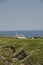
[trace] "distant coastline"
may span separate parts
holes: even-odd
[[[15,37],[16,35],[16,33],[25,35],[26,38],[37,37],[43,37],[43,30],[41,31],[0,31],[0,36],[4,36]]]

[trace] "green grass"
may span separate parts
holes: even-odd
[[[27,65],[30,65],[28,64],[32,65],[31,64],[34,65],[34,64],[37,65],[41,64],[39,65],[43,64],[43,39],[19,39],[8,37],[0,37],[0,63],[2,65],[3,64],[4,65],[2,61],[1,63],[1,60],[3,60],[2,56],[5,55],[8,62],[8,60],[9,60],[13,62],[12,58],[10,57],[14,56],[14,55],[19,53],[22,48],[23,50],[27,55],[27,57],[22,60],[19,60],[15,63],[17,64],[13,63],[15,64],[13,65],[19,65],[23,62],[26,63],[27,61]],[[1,48],[4,46],[11,46],[15,47],[15,51],[16,50],[14,54],[13,53],[11,50],[12,49],[5,49]]]

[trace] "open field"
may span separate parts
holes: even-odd
[[[0,65],[43,65],[43,39],[18,39],[10,37],[0,37]]]

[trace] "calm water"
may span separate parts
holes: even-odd
[[[0,31],[0,36],[14,36],[12,37],[16,36],[16,33],[20,34],[24,34],[27,38],[36,37],[43,37],[43,31]]]

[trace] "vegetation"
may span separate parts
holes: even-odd
[[[43,65],[43,38],[29,39],[18,39],[11,37],[0,37],[0,65]]]

